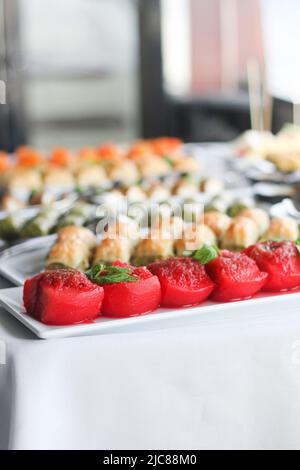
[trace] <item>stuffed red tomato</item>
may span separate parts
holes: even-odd
[[[214,289],[214,284],[210,279],[206,273],[204,266],[197,261],[190,258],[173,258],[156,262],[149,265],[148,268],[152,273],[158,277],[161,286],[162,294],[162,300],[161,305],[164,307],[171,307],[176,308],[186,306],[190,306],[199,304],[207,299]]]
[[[67,325],[91,321],[95,320],[100,314],[104,293],[103,288],[94,284],[82,273],[76,270],[68,269],[62,269],[58,270],[48,271],[26,281],[24,287],[24,303],[27,313],[36,319],[48,325]]]
[[[161,300],[161,289],[159,281],[150,271],[143,267],[135,268],[127,264],[116,262],[112,266],[96,265],[88,274],[92,281],[102,286],[104,290],[104,298],[102,306],[102,315],[110,317],[116,317],[120,318],[140,315],[151,312],[159,307]]]
[[[211,279],[217,285],[212,294],[211,299],[220,302],[228,302],[242,300],[250,298],[262,289],[267,281],[268,274],[261,271],[253,260],[244,254],[222,250],[217,258],[210,262],[206,266],[206,270]]]
[[[284,242],[268,241],[263,243],[258,243],[246,249],[244,253],[255,261],[261,270],[266,271],[269,275],[268,280],[262,290],[273,292],[286,291],[300,288],[300,254],[296,245],[294,242]]]

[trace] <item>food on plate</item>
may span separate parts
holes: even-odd
[[[215,178],[211,177],[203,180],[200,184],[200,190],[205,193],[215,194],[219,194],[220,193],[224,190],[224,182],[219,178]]]
[[[29,167],[31,168],[43,166],[45,162],[45,156],[38,151],[30,147],[24,146],[20,146],[16,151],[17,161],[17,165],[21,167]]]
[[[105,232],[102,234],[106,238],[124,238],[130,240],[131,245],[134,245],[140,237],[140,229],[138,223],[133,219],[129,217],[125,216],[121,216],[109,222],[105,228]]]
[[[151,149],[154,153],[163,157],[167,155],[176,155],[180,154],[183,143],[180,139],[172,137],[162,137],[154,139],[150,142]]]
[[[48,235],[53,227],[55,226],[60,215],[60,211],[55,207],[48,207],[44,209],[36,216],[32,219],[27,222],[23,227],[20,234],[22,238],[31,238],[43,236]]]
[[[299,234],[299,230],[298,223],[294,219],[286,217],[279,218],[275,218],[271,220],[268,230],[264,233],[263,238],[267,240],[279,240],[294,241],[298,239]]]
[[[194,224],[190,224],[185,227],[182,239],[175,240],[174,247],[175,252],[177,256],[182,256],[189,252],[192,252],[200,247],[205,244],[209,244],[212,245],[216,243],[216,237],[213,231],[207,226],[203,224],[198,225]]]
[[[147,195],[143,189],[139,186],[137,185],[135,185],[128,188],[124,191],[124,196],[127,197],[129,203],[134,203],[143,202],[147,199]]]
[[[129,185],[134,184],[140,179],[140,175],[136,166],[135,163],[129,160],[122,160],[111,165],[111,167],[108,171],[110,179],[114,181],[117,181],[125,185]]]
[[[79,240],[83,242],[87,245],[90,250],[93,250],[96,246],[96,237],[92,231],[84,227],[70,226],[68,226],[63,228],[58,231],[58,241],[62,241],[62,242],[70,240]]]
[[[190,198],[198,194],[199,190],[198,183],[192,176],[181,177],[173,187],[172,194],[182,198]]]
[[[144,267],[139,268],[135,268],[127,264],[116,262],[112,266],[98,265],[95,266],[87,273],[92,282],[101,285],[104,290],[104,298],[102,306],[102,315],[112,317],[116,317],[120,318],[124,317],[141,315],[157,309],[161,301],[161,289],[159,281],[157,277]]]
[[[71,172],[67,169],[62,167],[52,166],[47,169],[44,175],[44,184],[45,188],[49,189],[58,188],[63,188],[67,190],[70,190],[74,188],[76,183],[74,177]]]
[[[289,242],[266,241],[268,242],[258,243],[247,248],[244,253],[255,261],[261,270],[269,274],[267,282],[263,288],[266,291],[286,291],[298,288],[300,288],[300,255],[298,247],[295,243],[287,241]]]
[[[150,263],[159,259],[165,259],[174,256],[173,245],[173,240],[170,233],[162,233],[161,231],[157,231],[153,230],[150,234],[150,237],[143,239],[139,242],[134,250],[132,257],[132,264],[139,266],[144,266],[150,264]]]
[[[161,286],[162,296],[161,307],[179,307],[196,305],[207,299],[214,289],[214,284],[210,279],[206,273],[204,266],[194,259],[186,258],[173,258],[171,259],[158,261],[149,265],[148,268],[152,273],[158,277]]]
[[[204,224],[210,228],[215,234],[218,240],[221,240],[226,231],[229,227],[231,223],[232,219],[228,216],[227,215],[217,211],[209,211],[204,214]]]
[[[253,297],[256,293],[260,291],[266,283],[268,278],[268,274],[260,270],[255,261],[244,254],[231,252],[227,250],[221,250],[218,257],[206,264],[206,270],[209,276],[216,286],[211,296],[211,299],[218,302],[228,302],[246,299]]]
[[[108,178],[106,172],[101,166],[91,165],[80,168],[76,176],[77,180],[77,184],[82,188],[95,187],[100,187],[108,182]]]
[[[221,246],[225,249],[240,250],[247,247],[251,245],[257,241],[259,236],[259,232],[257,224],[254,221],[247,217],[237,216],[232,221],[230,225],[226,231],[221,241]]]
[[[46,260],[46,269],[71,268],[82,270],[86,270],[90,265],[91,260],[96,241],[94,234],[87,229],[80,227],[67,227],[58,232],[58,237],[51,249]]]
[[[10,241],[15,240],[19,238],[24,225],[28,220],[28,215],[22,211],[18,211],[12,213],[5,217],[0,220],[0,238],[4,240]]]
[[[252,130],[248,130],[241,135],[234,143],[234,149],[237,154],[242,157],[244,156],[258,158],[263,158],[268,148],[272,145],[275,138],[271,132],[265,132]]]
[[[76,202],[70,211],[63,215],[58,221],[56,228],[57,229],[68,226],[73,225],[77,226],[81,226],[85,224],[94,218],[96,214],[96,210],[94,206],[90,204],[82,202]]]
[[[163,235],[169,233],[172,239],[182,239],[185,229],[186,225],[182,218],[178,216],[164,216],[164,214],[160,214],[153,222],[152,228],[155,232],[159,232]]]
[[[40,173],[35,169],[21,168],[15,167],[17,168],[12,168],[8,171],[7,175],[7,179],[6,186],[8,191],[11,192],[22,189],[30,191],[35,190],[41,190],[43,183],[42,177]]]
[[[13,212],[14,212],[25,207],[25,203],[21,200],[16,197],[11,195],[8,193],[4,194],[4,195],[1,200],[1,204],[0,206],[2,211]]]
[[[170,198],[171,194],[169,189],[165,186],[158,182],[155,182],[150,188],[147,192],[147,196],[151,201],[152,202],[156,202],[158,203],[167,201]]]
[[[111,264],[117,260],[119,260],[124,263],[128,263],[130,261],[132,250],[132,245],[129,239],[123,238],[104,238],[100,243],[96,249],[94,256],[93,265],[102,264]]]
[[[29,315],[47,325],[68,325],[96,320],[100,315],[101,307],[104,295],[104,291],[102,287],[93,283],[81,272],[74,270],[61,269],[56,271],[48,271],[38,275],[33,278],[26,281],[24,287],[24,305],[26,310]]]
[[[186,156],[179,156],[181,157],[177,158],[173,161],[173,167],[174,171],[181,173],[196,173],[200,171],[201,167],[199,161],[198,161],[192,157]]]
[[[74,158],[74,157],[71,151],[65,148],[54,148],[51,152],[49,160],[51,164],[64,167],[67,167],[71,165]]]
[[[163,159],[159,156],[146,154],[136,159],[136,164],[139,170],[142,177],[143,178],[155,177],[162,176],[169,174],[172,169],[165,159]]]
[[[247,208],[242,210],[239,214],[239,216],[246,217],[254,221],[257,225],[259,233],[259,236],[263,235],[268,229],[270,225],[270,218],[268,214],[265,210],[258,208]]]

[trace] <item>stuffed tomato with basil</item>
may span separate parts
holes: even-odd
[[[268,278],[268,274],[260,270],[255,261],[244,254],[225,250],[221,250],[216,258],[206,264],[206,271],[216,286],[211,296],[211,299],[218,302],[230,302],[248,299],[252,297],[262,289],[266,283]]]
[[[161,302],[161,289],[159,281],[157,277],[144,267],[136,268],[124,263],[116,262],[110,266],[100,265],[94,266],[87,274],[91,281],[103,287],[104,291],[104,298],[101,311],[103,316],[121,318],[140,315],[148,313],[158,308]]]
[[[100,316],[101,307],[104,295],[104,291],[102,287],[94,284],[81,272],[73,269],[60,269],[47,271],[36,276],[30,279],[25,282],[23,296],[25,309],[30,316],[48,325],[68,325],[92,321],[96,319]]]
[[[247,248],[244,252],[247,256],[251,258],[256,262],[260,269],[268,273],[268,280],[262,290],[272,292],[287,291],[300,288],[300,254],[296,243],[283,241],[266,241],[268,242],[258,243]]]
[[[188,258],[170,258],[172,259],[158,261],[149,265],[148,268],[152,273],[157,276],[161,285],[162,295],[162,307],[178,308],[180,307],[197,305],[205,301],[212,292],[214,288],[214,284],[206,273],[204,266],[194,259]]]

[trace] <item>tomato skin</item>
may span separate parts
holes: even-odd
[[[23,296],[25,309],[29,315],[47,325],[70,325],[79,323],[92,321],[100,316],[101,306],[104,294],[103,288],[90,282],[85,275],[78,271],[74,270],[59,270],[45,272],[30,279],[25,282]]]
[[[264,291],[273,292],[287,291],[299,288],[300,286],[300,254],[294,242],[279,242],[269,241],[262,243],[258,243],[247,248],[244,253],[256,262],[260,269],[268,273],[269,277],[267,282],[263,288]]]
[[[161,289],[159,281],[157,277],[152,275],[149,277],[136,282],[127,282],[115,284],[108,284],[103,286],[104,292],[104,298],[101,311],[103,316],[122,318],[141,315],[153,311],[159,307],[161,300]]]
[[[177,308],[191,306],[199,304],[205,301],[212,292],[214,288],[214,284],[207,275],[203,266],[196,261],[188,258],[174,258],[172,259],[159,261],[151,264],[148,268],[152,273],[158,276],[162,291],[162,300],[161,307]]]
[[[230,302],[248,299],[252,297],[261,290],[267,281],[268,274],[260,271],[256,263],[244,254],[230,252],[226,250],[222,250],[218,258],[215,259],[206,265],[206,270],[208,274],[215,283],[216,287],[211,296],[211,300],[219,302]]]

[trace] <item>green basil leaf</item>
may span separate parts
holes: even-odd
[[[136,276],[131,275],[133,269],[119,266],[108,266],[101,264],[98,265],[96,265],[86,272],[86,274],[92,282],[100,285],[127,282],[136,282],[140,280],[140,278]]]
[[[192,258],[199,262],[203,265],[207,264],[219,256],[219,249],[214,245],[210,245],[204,244],[201,248],[197,250],[192,254]]]
[[[174,165],[173,161],[172,160],[168,155],[164,155],[163,158],[170,167],[173,167]]]

